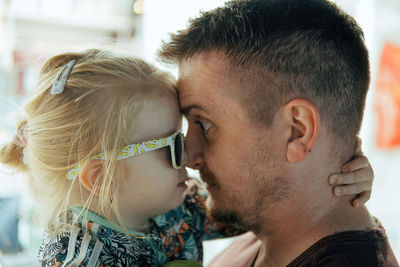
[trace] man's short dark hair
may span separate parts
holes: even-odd
[[[232,77],[241,83],[242,92],[238,93],[250,115],[255,121],[271,125],[277,109],[291,99],[299,97],[309,99],[317,105],[321,116],[321,123],[327,126],[330,132],[348,142],[353,142],[360,129],[370,79],[368,55],[362,30],[351,16],[347,15],[334,4],[326,0],[234,0],[227,3],[222,7],[203,13],[197,18],[191,20],[187,28],[171,35],[171,39],[163,44],[158,54],[164,62],[175,63],[191,58],[195,54],[211,51],[222,53],[227,60]]]

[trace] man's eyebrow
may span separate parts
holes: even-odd
[[[184,107],[181,108],[181,112],[186,116],[189,115],[192,109],[198,109],[204,112],[207,112],[207,110],[200,106],[196,104],[192,104],[194,105],[191,105]]]

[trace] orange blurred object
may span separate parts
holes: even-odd
[[[376,93],[376,109],[378,117],[377,130],[377,146],[381,148],[391,148],[400,147],[400,48],[388,43],[384,47],[381,58],[377,80]]]

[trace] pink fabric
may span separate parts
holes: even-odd
[[[261,246],[261,241],[258,240],[253,233],[248,232],[240,236],[228,247],[221,253],[212,260],[208,267],[219,267],[223,266],[228,267],[232,266],[239,267],[251,267],[258,252]]]

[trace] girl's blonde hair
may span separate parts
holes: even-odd
[[[66,53],[52,57],[42,66],[37,87],[38,92],[34,99],[26,105],[26,119],[18,123],[18,132],[23,133],[26,143],[25,147],[13,142],[1,148],[0,158],[1,162],[27,172],[30,188],[37,200],[45,202],[44,210],[48,216],[41,215],[49,232],[56,233],[68,230],[71,225],[67,214],[74,194],[81,187],[77,177],[71,181],[66,178],[67,171],[81,161],[100,152],[115,151],[128,144],[134,127],[134,119],[148,100],[161,94],[175,93],[175,82],[172,76],[139,59],[128,56],[117,55],[110,52],[98,50],[90,50],[79,53]],[[104,159],[101,178],[97,180],[88,198],[83,200],[84,207],[90,207],[94,196],[98,192],[97,212],[115,224],[120,225],[119,214],[115,199],[119,191],[120,182],[124,175],[124,169],[119,161]],[[70,72],[63,92],[58,95],[49,94],[57,72],[73,59],[77,61]]]

